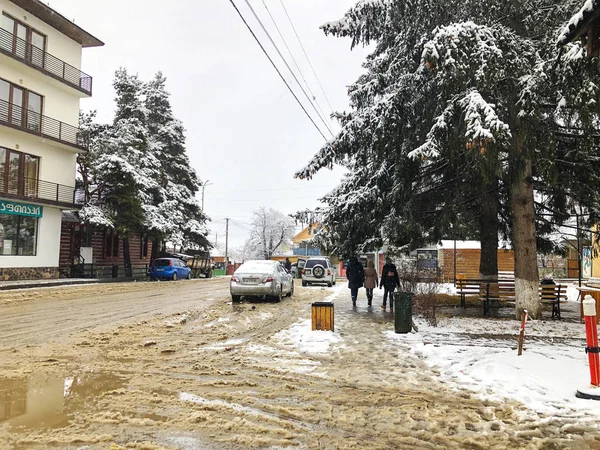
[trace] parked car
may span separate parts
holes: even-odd
[[[230,291],[233,302],[239,302],[242,297],[272,297],[281,302],[283,295],[292,296],[294,291],[294,285],[292,275],[287,272],[277,261],[257,260],[253,260],[243,263],[234,273],[230,282]]]
[[[153,261],[150,274],[152,280],[165,279],[177,280],[178,278],[185,279],[191,279],[191,269],[181,260],[177,258],[158,258]]]
[[[310,284],[326,284],[330,287],[336,284],[336,271],[328,258],[324,257],[312,257],[307,260],[302,272],[302,285],[306,286]]]
[[[301,277],[302,269],[304,268],[306,261],[305,259],[298,259],[298,261],[292,264],[292,267],[291,272],[294,278],[299,278]]]

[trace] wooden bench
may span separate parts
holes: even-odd
[[[567,288],[565,285],[543,284],[539,284],[539,300],[541,304],[547,304],[552,306],[552,319],[561,319],[561,315],[560,306],[561,301],[566,302],[567,300]]]
[[[484,311],[484,316],[488,315],[490,306],[494,303],[501,303],[515,300],[515,288],[513,279],[504,279],[494,280],[457,278],[456,282],[457,292],[460,296],[461,302],[461,307],[466,307],[466,296],[476,295],[483,305]]]

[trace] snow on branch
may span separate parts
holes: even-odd
[[[557,40],[557,45],[564,44],[568,39],[573,31],[577,29],[584,21],[585,18],[587,17],[597,9],[600,8],[600,0],[586,0],[583,6],[576,14],[572,16],[568,23],[563,28]]]
[[[489,143],[507,139],[511,137],[510,127],[498,117],[494,104],[489,103],[483,99],[479,92],[475,91],[470,91],[463,99],[459,101],[459,105],[464,112],[464,119],[466,126],[466,130],[465,137],[472,142],[485,142]]]

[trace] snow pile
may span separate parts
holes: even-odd
[[[284,344],[293,346],[302,352],[309,353],[328,353],[331,345],[339,344],[335,346],[340,349],[342,340],[336,333],[327,331],[312,331],[311,320],[300,320],[290,328],[286,330],[281,331],[274,336],[274,338]]]
[[[389,331],[385,332],[387,338],[397,346],[398,342],[408,345],[411,352],[439,371],[441,381],[455,389],[465,389],[475,392],[479,397],[499,401],[511,399],[522,403],[537,413],[583,418],[591,414],[597,418],[600,414],[600,402],[577,399],[575,395],[577,389],[589,387],[589,369],[585,352],[585,332],[582,324],[558,322],[530,322],[526,331],[524,354],[517,357],[517,336],[519,325],[517,321],[466,318],[453,318],[448,320],[442,319],[440,327],[434,328],[420,323],[418,333],[403,335]]]

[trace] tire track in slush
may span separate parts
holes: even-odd
[[[14,305],[0,305],[1,316],[0,323],[0,352],[26,345],[33,345],[68,337],[72,333],[110,326],[115,326],[135,318],[142,319],[162,314],[166,315],[207,306],[216,301],[225,300],[229,292],[227,279],[212,281],[207,285],[200,281],[189,282],[181,281],[177,284],[187,284],[183,287],[178,286],[165,292],[148,294],[154,284],[148,283],[148,290],[139,292],[110,293],[102,297],[86,295],[71,299],[54,301],[42,299],[26,300]]]

